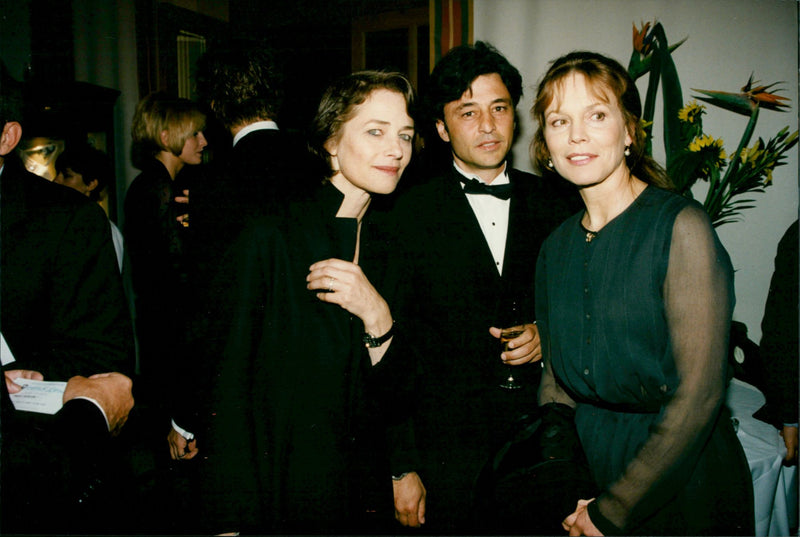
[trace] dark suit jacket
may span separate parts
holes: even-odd
[[[396,378],[402,378],[406,371],[416,372],[401,386],[395,386],[396,402],[407,401],[412,408],[413,435],[401,434],[391,442],[395,446],[393,474],[417,469],[428,491],[428,531],[471,531],[472,527],[471,498],[473,482],[494,446],[505,439],[506,432],[518,417],[536,407],[540,367],[538,363],[516,367],[513,374],[525,389],[510,391],[498,387],[508,369],[500,361],[501,344],[489,334],[489,327],[504,325],[512,299],[520,311],[518,322],[534,321],[534,273],[539,247],[548,234],[581,203],[574,191],[571,197],[556,184],[517,170],[509,170],[513,187],[503,272],[500,276],[477,220],[460,185],[457,172],[451,167],[446,173],[410,190],[398,203],[394,216],[398,219],[400,259],[392,264],[402,270],[397,298],[390,300],[401,336],[394,339]],[[404,410],[395,404],[395,418],[400,419]]]
[[[285,203],[285,198],[292,190],[292,186],[308,177],[303,168],[305,150],[299,143],[281,131],[272,129],[260,129],[247,134],[219,161],[214,162],[209,173],[192,186],[189,210],[190,218],[190,248],[194,264],[201,263],[201,271],[211,271],[212,277],[220,256],[230,247],[246,224],[262,215],[271,214]],[[207,278],[209,274],[201,272],[197,277]]]
[[[17,360],[10,368],[38,370],[49,380],[67,380],[76,373],[86,376],[100,372],[115,371],[132,374],[132,335],[130,322],[107,219],[99,207],[73,190],[47,181],[24,170],[16,159],[8,158],[0,180],[0,215],[1,241],[0,295],[2,332]]]
[[[2,433],[2,487],[0,491],[0,530],[3,534],[30,533],[46,534],[111,532],[115,533],[123,528],[114,525],[114,518],[119,519],[118,507],[107,497],[109,484],[113,481],[114,467],[112,439],[105,420],[99,409],[90,401],[75,399],[70,401],[54,416],[40,416],[39,424],[34,426],[21,420],[4,421]],[[4,386],[0,398],[4,419],[15,411]]]
[[[781,428],[785,424],[798,423],[798,238],[798,221],[795,221],[780,240],[775,259],[775,269],[772,277],[762,322],[762,338],[760,343],[765,375],[763,389],[767,404],[756,416]]]
[[[25,171],[16,159],[8,158],[0,179],[0,304],[0,327],[16,360],[3,369],[27,369],[40,371],[46,380],[67,380],[73,376],[115,371],[132,374],[132,331],[107,219],[97,205],[69,188],[54,184]],[[103,448],[93,439],[109,437],[104,420],[92,403],[89,412],[77,412],[87,419],[77,418],[74,409],[85,406],[86,402],[69,403],[56,417],[14,410],[3,387],[2,416],[2,484],[3,530],[45,531],[84,528],[79,520],[62,518],[65,510],[78,510],[78,496],[88,476],[82,455],[96,454]]]
[[[247,224],[260,217],[283,210],[287,197],[293,195],[298,184],[308,182],[305,164],[306,150],[295,140],[280,130],[262,129],[247,134],[221,159],[213,163],[209,172],[192,185],[189,209],[190,219],[189,252],[190,262],[189,281],[192,303],[187,345],[181,359],[186,366],[180,368],[183,386],[172,405],[172,415],[178,425],[195,433],[200,425],[198,418],[204,400],[202,394],[208,393],[210,373],[199,357],[209,355],[205,351],[208,323],[219,319],[213,296],[225,293],[226,278],[217,278],[221,260]]]

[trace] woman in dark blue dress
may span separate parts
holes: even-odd
[[[586,208],[562,224],[544,243],[537,263],[537,315],[546,365],[539,396],[540,404],[563,403],[575,408],[575,423],[600,493],[595,499],[579,499],[575,512],[565,513],[564,528],[571,535],[643,534],[694,535],[753,535],[753,495],[748,466],[725,407],[727,342],[734,302],[732,264],[701,205],[668,191],[669,183],[664,171],[646,155],[637,89],[625,70],[615,61],[594,53],[574,52],[554,61],[541,83],[532,113],[540,123],[531,149],[538,167],[554,172],[578,187]]]

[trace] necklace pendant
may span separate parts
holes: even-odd
[[[587,231],[586,234],[586,242],[589,243],[595,238],[596,234],[596,233],[589,231]]]

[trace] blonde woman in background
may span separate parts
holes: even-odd
[[[159,408],[167,398],[166,393],[159,389],[158,379],[170,379],[175,357],[183,338],[184,328],[183,324],[187,274],[185,244],[187,230],[177,219],[186,212],[185,205],[176,203],[175,197],[188,188],[188,169],[201,164],[207,142],[203,134],[206,118],[198,106],[189,100],[170,97],[161,92],[147,96],[138,103],[133,120],[132,133],[132,162],[142,171],[131,184],[126,195],[124,207],[124,234],[131,265],[132,288],[134,295],[136,333],[138,340],[138,370],[145,399]],[[165,420],[165,430],[170,424]]]

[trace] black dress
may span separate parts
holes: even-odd
[[[593,237],[580,227],[580,213],[566,221],[545,242],[537,264],[537,312],[546,363],[539,403],[558,401],[576,406],[576,425],[595,479],[602,492],[588,510],[593,523],[605,534],[753,535],[753,495],[748,466],[723,403],[726,389],[727,341],[734,301],[731,263],[701,206],[684,198],[650,186],[628,208]]]
[[[158,393],[159,378],[166,380],[173,376],[174,361],[182,340],[185,313],[187,272],[184,242],[186,231],[176,220],[177,216],[186,212],[186,207],[175,203],[173,198],[182,190],[181,183],[188,174],[182,173],[173,181],[164,165],[156,159],[152,159],[142,167],[142,171],[131,184],[126,195],[124,207],[125,218],[124,231],[127,252],[131,265],[131,279],[134,296],[136,334],[138,339],[139,368],[149,396]]]
[[[372,373],[368,354],[361,340],[363,323],[338,305],[322,302],[305,285],[311,263],[331,258],[354,259],[358,225],[355,219],[334,217],[344,197],[336,188],[329,184],[315,189],[305,199],[292,203],[284,216],[263,217],[247,228],[223,265],[221,277],[229,283],[224,295],[213,301],[217,307],[207,333],[206,349],[217,354],[208,424],[200,448],[205,457],[202,491],[209,532],[237,530],[250,533],[364,533],[370,517],[387,516],[391,521],[391,483],[388,467],[378,470],[381,447],[371,400],[366,391],[366,377]],[[374,286],[379,281],[384,258],[370,241],[371,224],[366,217],[362,222],[359,264]]]

